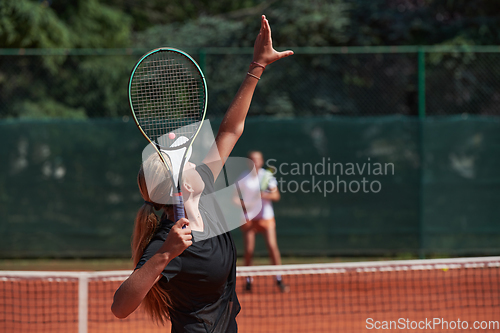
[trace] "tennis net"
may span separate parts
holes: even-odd
[[[360,332],[369,329],[386,328],[404,332],[424,331],[453,332],[470,331],[474,329],[487,331],[500,331],[500,257],[418,260],[271,266],[238,267],[237,292],[243,309],[237,318],[240,332]],[[169,328],[155,326],[142,311],[137,311],[125,320],[116,319],[111,313],[110,308],[114,291],[131,271],[87,272],[52,272],[0,271],[0,332],[108,332],[168,332]],[[277,274],[289,288],[279,288],[276,282]],[[247,277],[252,287],[247,291]]]

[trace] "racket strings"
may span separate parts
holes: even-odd
[[[183,55],[173,52],[158,52],[145,58],[137,68],[131,82],[131,100],[137,120],[148,137],[162,141],[161,145],[170,146],[175,145],[175,139],[170,139],[167,134],[174,133],[176,138],[183,136],[189,139],[195,135],[204,111],[206,99],[205,87],[199,71],[193,63]]]

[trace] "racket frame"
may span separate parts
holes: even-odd
[[[130,74],[128,88],[128,96],[130,109],[135,123],[144,137],[149,141],[156,151],[174,181],[173,191],[172,196],[178,198],[174,204],[174,218],[176,223],[181,218],[185,217],[184,210],[184,206],[181,187],[182,172],[186,161],[186,157],[190,150],[201,128],[205,118],[208,100],[208,91],[205,77],[200,67],[194,59],[188,54],[178,49],[166,47],[161,47],[152,50],[143,55],[137,62]],[[172,149],[171,147],[163,147],[157,142],[157,138],[153,139],[149,137],[141,126],[135,114],[132,99],[131,89],[132,83],[136,70],[146,58],[158,52],[171,52],[178,53],[190,60],[198,71],[204,88],[204,94],[205,98],[202,116],[198,123],[200,123],[194,135],[186,142]],[[177,186],[175,186],[174,173],[169,167],[163,155],[164,152],[170,158],[168,151],[178,150],[178,149],[186,148],[180,163],[180,167],[177,180]]]

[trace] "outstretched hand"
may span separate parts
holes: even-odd
[[[256,39],[254,46],[254,54],[253,61],[266,66],[279,59],[292,55],[293,51],[290,50],[279,52],[275,50],[272,45],[271,33],[271,29],[268,21],[264,15],[262,15],[261,22],[261,28],[259,34]]]

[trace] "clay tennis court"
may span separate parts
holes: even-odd
[[[239,271],[237,290],[242,309],[238,317],[239,332],[368,332],[366,320],[396,322],[401,318],[410,320],[407,324],[438,318],[448,322],[448,327],[437,325],[433,331],[439,332],[452,332],[470,331],[474,321],[485,322],[498,321],[500,317],[500,259],[475,264],[471,261],[456,263],[448,261],[446,268],[440,268],[439,263],[428,267],[394,266],[378,267],[363,264],[339,265],[294,265],[297,269],[286,270],[284,265],[284,281],[292,287],[289,293],[281,293],[276,286],[273,269],[259,272],[257,266],[253,271],[253,285],[251,293],[244,290],[245,276],[251,273]],[[38,278],[25,273],[18,276],[4,276],[0,280],[0,332],[79,332],[79,279],[73,276],[58,276],[56,271],[51,277]],[[88,311],[87,332],[169,332],[169,327],[156,327],[140,310],[124,320],[115,319],[110,310],[113,294],[125,275],[109,274],[103,272],[88,279]],[[408,328],[392,330],[397,332],[432,331]],[[462,321],[467,321],[468,329],[458,329],[466,324]],[[461,326],[453,328],[457,321],[461,321]],[[494,331],[485,328],[483,332]]]

